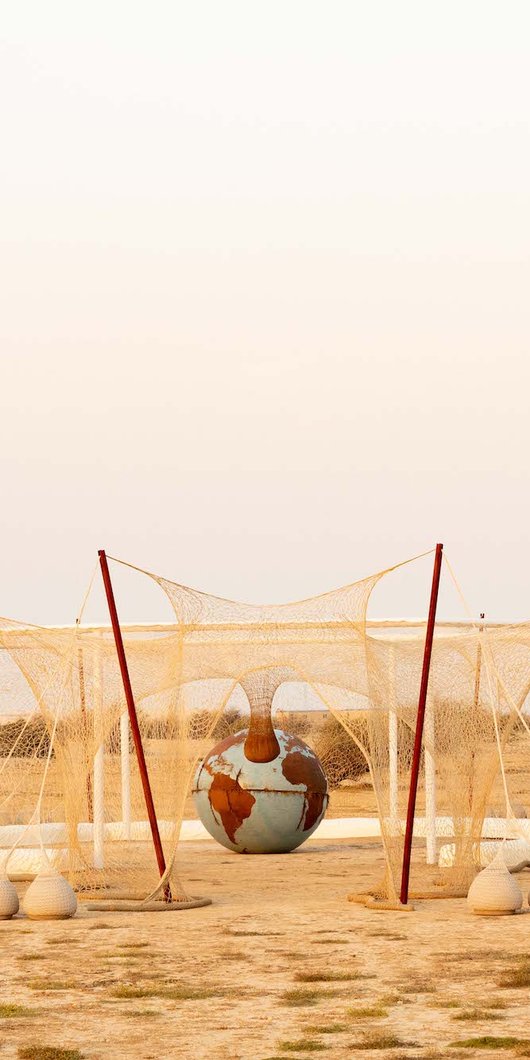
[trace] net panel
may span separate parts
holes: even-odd
[[[0,810],[4,824],[0,841],[11,875],[32,874],[43,850],[56,867],[65,872],[81,898],[142,901],[159,893],[163,883],[169,883],[174,900],[187,900],[173,865],[189,778],[187,727],[188,713],[179,692],[178,669],[179,649],[177,633],[151,634],[148,630],[127,638],[128,663],[135,693],[139,725],[168,872],[161,882],[150,832],[140,774],[132,740],[112,631],[52,630],[12,626],[0,632],[0,663],[7,678],[2,690],[5,699],[11,699],[17,684],[24,690],[24,700],[9,703],[9,709],[21,716],[3,728],[2,757],[0,764]]]
[[[181,819],[194,813],[189,791],[195,767],[218,739],[253,724],[263,734],[274,709],[276,725],[300,736],[315,749],[324,766],[331,791],[330,815],[378,815],[386,858],[386,875],[369,889],[370,895],[395,902],[399,889],[412,750],[426,626],[415,623],[367,624],[366,613],[372,588],[383,575],[379,573],[334,592],[294,604],[258,607],[219,599],[152,575],[172,602],[176,621],[172,625],[124,627],[124,642],[167,869],[161,882],[148,824],[141,781],[131,737],[113,636],[110,628],[47,629],[3,621],[0,633],[0,712],[11,719],[0,727],[0,837],[10,872],[32,871],[40,846],[71,881],[81,899],[145,900],[158,895],[167,882],[176,901],[188,899],[175,865]],[[518,756],[528,735],[520,716],[529,687],[530,629],[527,625],[482,629],[464,624],[439,624],[435,630],[411,872],[411,893],[425,897],[464,894],[480,863],[480,843],[486,808],[493,798],[506,807],[506,784],[499,780],[499,753]],[[310,711],[296,709],[310,693]]]
[[[379,575],[333,594],[283,608],[254,608],[195,593],[166,579],[156,578],[173,604],[176,618],[184,627],[184,672],[193,681],[210,672],[224,672],[248,688],[251,716],[270,713],[275,681],[268,694],[253,697],[246,674],[259,666],[272,675],[275,667],[284,667],[283,680],[304,680],[351,739],[335,739],[322,749],[329,771],[340,770],[341,757],[351,758],[352,745],[362,752],[370,776],[381,829],[386,861],[385,878],[370,890],[372,896],[396,903],[400,887],[411,764],[426,631],[425,625],[400,622],[373,629],[366,624],[367,602]],[[432,656],[415,831],[422,841],[414,846],[411,875],[411,895],[429,897],[465,895],[480,863],[483,822],[504,751],[518,732],[517,704],[521,704],[528,689],[527,627],[492,627],[485,642],[485,631],[472,623],[444,624],[437,627]],[[505,780],[506,816],[511,814]]]
[[[410,883],[410,897],[464,896],[479,864],[481,836],[487,803],[499,766],[499,755],[517,725],[515,711],[495,695],[491,682],[480,679],[484,664],[480,630],[472,626],[439,629],[434,638],[425,720],[424,735],[416,813],[415,835],[423,840],[413,847]],[[396,902],[400,889],[405,825],[425,632],[422,628],[395,636],[387,629],[383,638],[367,637],[367,668],[370,685],[370,705],[367,717],[367,750],[376,791],[387,866],[385,878],[375,893],[376,897]]]

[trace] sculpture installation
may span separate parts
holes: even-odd
[[[317,756],[305,742],[279,729],[273,729],[271,714],[273,696],[285,673],[281,668],[254,671],[240,680],[249,698],[251,712],[249,729],[228,737],[216,745],[202,761],[195,776],[193,792],[196,808],[203,823],[211,835],[228,849],[243,853],[284,853],[294,850],[312,834],[324,816],[328,800],[326,778]]]

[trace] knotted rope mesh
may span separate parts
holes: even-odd
[[[123,626],[124,643],[153,796],[173,900],[185,902],[188,897],[175,868],[182,818],[194,814],[189,794],[195,767],[217,739],[252,722],[258,729],[277,707],[283,728],[303,727],[302,737],[320,754],[332,792],[330,813],[378,816],[385,855],[386,875],[367,890],[370,895],[395,901],[399,890],[412,749],[425,636],[423,623],[367,623],[366,614],[372,589],[387,572],[379,573],[322,596],[286,605],[254,606],[217,598],[150,574],[171,602],[176,620],[167,626]],[[112,632],[109,627],[44,628],[0,621],[0,712],[8,721],[0,725],[0,844],[5,854],[14,849],[7,868],[13,877],[34,872],[33,851],[42,844],[53,864],[67,874],[80,899],[145,902],[160,895],[162,886],[151,839]],[[528,739],[523,707],[530,685],[530,628],[527,624],[481,628],[466,622],[437,625],[433,648],[411,874],[411,895],[464,895],[479,865],[483,821],[490,801],[504,803],[498,751],[509,764]],[[48,764],[37,824],[34,816],[47,760]],[[293,711],[300,698],[313,709]]]

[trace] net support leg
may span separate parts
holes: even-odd
[[[99,550],[100,563],[121,674],[138,765],[157,863],[161,879],[165,875],[166,867],[150,783],[132,689],[123,642],[105,550]],[[165,883],[164,897],[167,902],[171,902],[172,898],[169,884]]]
[[[121,767],[121,785],[122,819],[125,838],[129,841],[131,830],[131,798],[130,765],[129,736],[130,731],[128,715],[125,710],[120,717],[120,745]]]
[[[398,719],[395,707],[395,650],[393,644],[390,648],[389,671],[389,716],[388,720],[389,758],[389,815],[394,827],[397,825],[399,812],[398,799]]]
[[[103,704],[101,654],[99,645],[97,646],[94,662],[94,701],[93,720],[96,751],[93,766],[93,859],[94,869],[104,869],[104,754],[103,731]]]
[[[409,881],[413,831],[422,744],[424,721],[429,678],[436,614],[442,559],[443,545],[439,543],[436,546],[429,611],[427,626],[417,716],[411,773],[403,858],[400,900],[403,905],[408,905]]]
[[[102,744],[96,751],[94,759],[94,775],[93,850],[93,860],[94,868],[100,869],[104,869],[104,749]]]
[[[86,688],[85,690],[84,664],[83,651],[81,644],[79,644],[77,656],[78,657],[79,690],[81,715],[85,732],[87,732]],[[87,822],[93,822],[93,803],[92,780],[90,762],[87,754],[86,761],[86,788],[87,810]],[[79,619],[76,624],[79,625]]]
[[[434,708],[432,699],[428,694],[425,717],[425,745],[424,749],[425,759],[425,786],[426,830],[426,858],[427,864],[432,865],[437,863],[436,820],[436,785],[435,760],[433,755],[435,731],[434,722]]]
[[[398,818],[398,719],[395,711],[390,708],[389,715],[389,806],[390,818],[393,823],[397,822]]]

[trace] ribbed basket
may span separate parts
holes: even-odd
[[[508,915],[516,912],[521,909],[523,901],[523,894],[517,882],[511,875],[504,861],[502,848],[491,863],[475,877],[468,892],[467,901],[470,909],[475,915],[493,916]]]
[[[22,903],[23,912],[31,919],[64,919],[72,917],[75,913],[77,908],[77,901],[76,896],[68,881],[51,866],[45,866],[38,874],[27,890]]]
[[[9,919],[19,911],[19,901],[16,889],[12,882],[5,876],[0,878],[0,919],[3,920]]]

